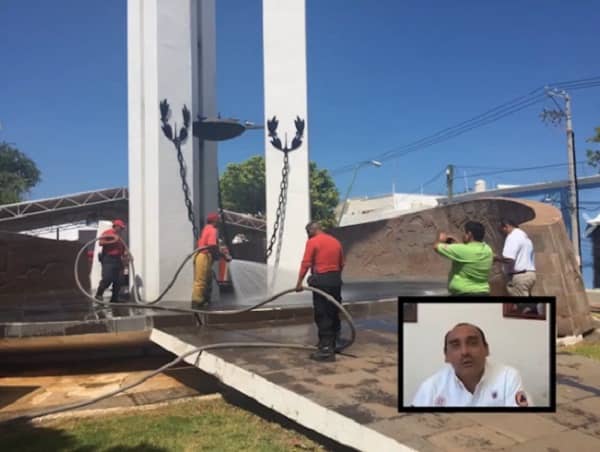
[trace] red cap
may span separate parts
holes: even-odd
[[[212,212],[208,214],[206,218],[207,223],[213,223],[218,221],[219,219],[219,214],[215,212]]]
[[[115,219],[113,222],[113,227],[115,226],[119,227],[124,228],[126,227],[125,223],[121,220],[119,219]]]

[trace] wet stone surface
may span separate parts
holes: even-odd
[[[254,373],[272,383],[306,398],[322,407],[335,412],[409,447],[422,451],[521,450],[551,450],[542,448],[547,444],[555,452],[582,450],[600,450],[600,379],[593,380],[600,372],[600,363],[589,359],[570,355],[557,355],[558,370],[570,370],[558,380],[557,400],[564,400],[556,413],[524,413],[523,422],[515,421],[515,414],[508,417],[479,417],[469,413],[441,414],[406,414],[397,411],[397,307],[395,303],[388,303],[383,313],[381,308],[376,315],[354,316],[358,329],[357,340],[344,355],[338,355],[335,363],[317,363],[309,359],[309,351],[285,349],[240,349],[214,350],[210,352],[234,365]],[[195,346],[224,341],[271,341],[314,345],[316,341],[316,329],[310,319],[280,323],[245,323],[197,328],[169,328],[161,330],[170,336]],[[349,336],[345,325],[341,336]],[[545,438],[552,438],[552,444]]]

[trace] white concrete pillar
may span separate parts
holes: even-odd
[[[280,259],[276,262],[277,250],[275,246],[268,262],[269,285],[274,292],[295,286],[296,279],[306,240],[305,225],[310,219],[309,173],[307,102],[305,0],[263,0],[263,37],[265,109],[266,120],[276,116],[279,122],[278,134],[283,144],[287,135],[289,146],[296,132],[294,121],[297,116],[306,121],[302,147],[289,153],[290,164],[289,184],[285,222]],[[265,150],[266,172],[267,240],[271,237],[278,204],[283,158],[283,153],[272,146],[265,126],[266,146]]]
[[[200,117],[216,117],[218,113],[217,109],[216,88],[216,9],[214,0],[193,1],[193,15],[196,19],[196,25],[193,30],[195,40],[198,44],[197,51],[192,54],[194,70],[192,72],[193,83],[199,94],[192,99],[193,108]],[[217,142],[195,140],[198,151],[194,153],[194,171],[196,175],[194,204],[197,208],[199,224],[203,223],[207,214],[218,210],[218,171]]]
[[[214,65],[214,26],[201,32],[197,25],[202,12],[207,11],[206,20],[214,22],[214,0],[128,0],[128,102],[129,136],[129,225],[130,248],[135,258],[136,271],[143,279],[142,295],[147,299],[154,299],[169,281],[183,258],[193,249],[195,241],[184,203],[175,148],[160,130],[159,102],[166,97],[172,109],[171,126],[176,122],[179,128],[182,123],[182,107],[187,104],[193,121],[209,101],[203,101],[205,92],[214,103],[214,77],[200,78],[199,73],[207,68],[201,66],[204,60]],[[188,140],[182,147],[192,199],[196,190],[194,176],[201,160],[194,156],[194,146],[197,154],[199,145],[190,128]],[[184,271],[166,298],[177,301],[190,301],[192,274],[190,265],[189,271]],[[209,161],[212,169],[216,168],[216,157]],[[202,37],[202,47],[199,49],[199,32]]]

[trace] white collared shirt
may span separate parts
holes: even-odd
[[[502,254],[504,258],[508,258],[514,260],[513,264],[505,264],[505,272],[510,273],[528,271],[535,271],[534,255],[533,244],[525,232],[519,228],[515,228],[506,238]]]
[[[492,363],[487,360],[483,376],[473,392],[469,392],[457,376],[452,366],[448,363],[439,371],[430,377],[421,384],[413,400],[412,406],[417,407],[506,407],[533,406],[533,402],[524,390],[519,372],[511,367]],[[526,403],[522,402],[525,396]]]

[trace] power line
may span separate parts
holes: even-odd
[[[562,82],[551,84],[552,86],[563,89],[569,89],[573,87],[580,87],[592,85],[600,82],[600,76],[596,76],[587,79],[583,79],[570,81]]]
[[[475,166],[455,165],[456,168],[463,169],[475,169],[494,170],[505,171],[520,170],[524,167],[513,168],[515,167],[510,168],[504,167],[497,167]],[[560,164],[559,163],[555,164],[550,164],[553,166],[567,166],[568,164],[569,163],[564,163]],[[586,161],[579,161],[576,163],[580,164],[584,164],[588,162]],[[531,167],[534,168],[538,168],[536,167]]]
[[[565,113],[563,109],[558,103],[554,97],[555,96],[549,96],[550,98],[554,103],[560,112],[564,115]]]
[[[556,86],[561,85],[577,83],[587,82],[600,80],[600,76],[594,76],[588,78],[572,80],[560,82],[556,82],[552,84]]]
[[[422,184],[417,188],[409,192],[410,194],[419,192],[421,188],[422,188],[434,182],[438,179],[443,175],[444,175],[446,171],[446,167],[445,166],[442,170],[427,181]]]
[[[534,170],[554,168],[563,167],[568,166],[568,163],[562,163],[558,164],[552,164],[536,166],[507,169],[498,171],[492,171],[469,175],[469,177],[477,177],[489,175],[503,174],[505,173],[520,172]]]
[[[574,91],[574,90],[591,88],[600,86],[600,83],[594,83],[596,84],[591,84],[583,86],[568,87],[565,89],[568,89],[570,91]]]
[[[400,158],[410,153],[418,151],[463,134],[469,131],[491,123],[529,107],[541,102],[545,99],[544,94],[540,94],[530,99],[517,103],[511,109],[505,108],[501,109],[490,115],[474,121],[471,120],[463,122],[464,126],[456,126],[450,127],[424,138],[408,144],[388,151],[375,157],[378,161],[385,161],[394,158]],[[355,165],[346,165],[346,166],[333,170],[332,173],[337,174],[343,172],[347,172]]]
[[[388,160],[392,157],[401,157],[407,154],[438,143],[454,137],[473,129],[490,123],[542,101],[546,97],[542,92],[529,99],[522,99],[530,95],[519,97],[467,120],[450,127],[441,130],[433,134],[408,144],[396,147],[389,150],[374,157],[377,160]],[[333,170],[331,174],[336,174],[346,172],[354,168],[355,164],[349,164]]]
[[[414,152],[418,151],[463,134],[469,131],[483,126],[498,120],[534,105],[542,101],[542,97],[533,100],[507,111],[501,111],[489,117],[476,121],[468,126],[465,126],[441,135],[437,138],[432,138],[425,142],[418,144],[416,143],[398,151],[380,157],[380,160],[388,160],[391,158],[398,158]]]
[[[494,168],[498,171],[490,171],[467,175],[471,178],[483,176],[517,172],[522,172],[534,170],[563,167],[568,166],[568,163],[558,163],[556,164],[540,165],[536,166],[515,168]],[[446,167],[415,189],[408,193],[417,193],[421,188],[431,184],[441,177],[446,172]],[[461,169],[473,168],[488,169],[487,167],[471,167],[454,165],[456,169]],[[582,161],[577,163],[583,163]],[[598,202],[599,206],[600,202]]]
[[[474,117],[454,125],[441,130],[433,134],[408,144],[393,148],[374,157],[376,160],[388,160],[392,158],[399,158],[412,152],[418,151],[450,139],[474,129],[478,128],[518,112],[535,104],[547,98],[544,92],[547,86],[537,88],[524,95],[502,104]],[[582,79],[563,82],[553,83],[552,86],[563,89],[581,89],[600,86],[600,76]],[[347,172],[353,169],[356,164],[347,164],[331,171],[333,175]]]

